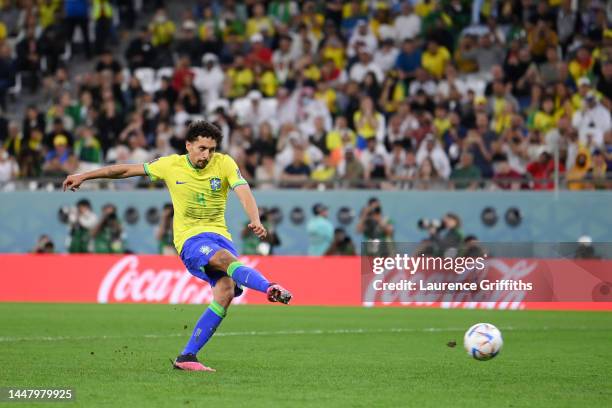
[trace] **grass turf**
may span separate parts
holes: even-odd
[[[169,360],[183,347],[203,306],[157,305],[0,304],[0,386],[29,387],[73,387],[76,391],[76,401],[69,406],[211,406],[394,406],[545,407],[612,406],[612,382],[609,361],[612,332],[612,313],[578,312],[493,311],[388,308],[341,308],[262,306],[239,306],[230,309],[228,317],[200,356],[205,363],[217,369],[217,373],[191,373],[172,370]],[[463,331],[478,321],[492,322],[503,331],[505,346],[501,354],[492,361],[480,362],[470,359],[462,348]],[[445,343],[456,339],[457,347],[451,348]]]

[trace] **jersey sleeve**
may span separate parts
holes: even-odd
[[[168,172],[168,169],[173,159],[172,156],[165,156],[153,160],[143,164],[145,172],[151,181],[164,180]]]
[[[226,155],[225,159],[222,165],[223,173],[226,178],[227,178],[229,185],[232,189],[240,185],[248,184],[246,180],[242,176],[240,171],[236,163],[230,156]]]

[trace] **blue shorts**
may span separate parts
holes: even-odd
[[[220,278],[228,276],[225,271],[213,269],[208,266],[210,259],[220,250],[224,249],[228,251],[237,258],[239,254],[231,241],[218,233],[206,232],[194,236],[185,241],[180,256],[182,261],[192,275],[209,283],[213,287]],[[235,296],[242,295],[243,290],[236,285]]]

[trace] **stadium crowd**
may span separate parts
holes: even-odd
[[[144,10],[135,1],[83,0],[2,0],[0,31],[0,104],[4,111],[0,120],[0,183],[22,178],[55,177],[109,163],[139,163],[184,150],[183,133],[188,122],[204,118],[215,122],[224,132],[221,150],[235,157],[245,178],[258,188],[347,186],[376,188],[471,189],[487,186],[502,189],[552,189],[556,170],[570,189],[609,189],[608,170],[612,164],[612,4],[595,0],[359,1],[196,1],[191,8],[157,0],[155,10]],[[11,120],[11,99],[30,91],[41,99]],[[74,69],[83,59],[96,62],[84,73]],[[140,182],[124,181],[117,186],[129,188]]]

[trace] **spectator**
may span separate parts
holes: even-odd
[[[79,136],[78,140],[75,142],[74,153],[76,158],[79,162],[79,171],[88,171],[102,164],[103,155],[100,143],[94,134],[93,129],[85,127],[78,132]]]
[[[441,78],[445,70],[447,64],[450,60],[450,54],[447,48],[439,45],[435,40],[431,40],[427,43],[427,47],[425,51],[422,55],[422,66],[431,76],[437,79]]]
[[[584,105],[582,109],[575,112],[572,118],[572,125],[580,131],[584,131],[592,128],[596,129],[602,133],[612,129],[612,118],[609,109],[607,109],[598,101],[594,92],[590,91],[586,96]]]
[[[416,153],[416,159],[420,169],[425,159],[429,159],[434,167],[435,172],[430,173],[426,169],[424,175],[435,175],[435,177],[439,176],[446,179],[450,176],[451,172],[450,163],[446,154],[433,134],[428,134]]]
[[[325,145],[327,150],[333,154],[336,158],[340,156],[345,148],[350,146],[355,147],[356,145],[357,137],[354,131],[348,127],[348,122],[346,116],[336,116],[335,125],[333,129],[326,134]]]
[[[359,21],[356,28],[350,38],[348,45],[347,54],[349,58],[353,58],[363,52],[371,56],[378,46],[378,41],[375,35],[370,32],[369,25],[364,21]]]
[[[0,107],[2,110],[6,110],[6,98],[8,89],[14,85],[15,79],[15,74],[17,66],[16,62],[11,55],[11,50],[8,44],[2,44],[0,47]]]
[[[19,167],[17,163],[14,158],[9,156],[8,152],[0,145],[0,187],[5,188],[5,184],[11,181],[16,179],[19,174]]]
[[[379,83],[382,83],[384,76],[383,72],[379,65],[373,60],[371,51],[363,47],[358,52],[358,61],[350,68],[349,78],[354,81],[361,83],[365,78],[367,74],[371,72],[375,75],[376,79]]]
[[[394,26],[396,34],[396,39],[400,41],[404,41],[407,39],[413,39],[419,35],[421,31],[421,19],[418,15],[414,13],[412,5],[408,2],[403,2],[401,8],[401,14],[395,19]]]
[[[199,91],[203,93],[203,101],[205,106],[209,107],[221,97],[223,90],[223,84],[225,80],[225,74],[219,65],[217,56],[211,53],[207,53],[202,58],[204,74],[195,78],[194,85],[197,89]]]
[[[130,70],[134,71],[139,68],[146,67],[153,67],[156,60],[155,50],[151,42],[151,34],[148,27],[144,26],[139,29],[138,37],[131,40],[125,53],[125,57]]]
[[[189,59],[191,65],[196,66],[200,64],[203,53],[203,44],[196,34],[197,24],[192,20],[186,20],[182,23],[180,35],[177,39],[175,45],[175,49],[178,55],[185,56]]]
[[[95,24],[95,49],[96,53],[101,54],[106,47],[111,35],[113,15],[113,9],[110,0],[93,0],[92,7],[92,18]]]
[[[249,18],[246,24],[246,34],[249,38],[254,35],[264,33],[270,38],[274,33],[274,26],[272,21],[269,17],[265,15],[265,9],[263,5],[257,2],[253,7],[253,16]]]
[[[323,157],[323,160],[316,165],[311,173],[311,179],[321,185],[325,186],[324,183],[333,181],[335,177],[336,171],[335,160],[328,154]]]
[[[64,0],[64,12],[65,18],[64,22],[67,29],[67,40],[72,44],[75,28],[78,27],[84,42],[84,50],[85,54],[88,59],[91,57],[91,48],[90,44],[88,23],[89,17],[88,0]]]
[[[157,66],[166,66],[171,65],[172,57],[170,47],[173,40],[176,29],[175,23],[168,19],[167,13],[164,8],[158,8],[149,27],[151,34],[151,44],[153,45],[155,54],[157,57]]]
[[[497,163],[495,167],[493,180],[497,180],[496,184],[500,189],[509,190],[518,190],[522,188],[522,186],[520,182],[523,178],[523,176],[511,167],[506,155],[503,155]]]
[[[337,172],[339,179],[345,181],[342,186],[347,187],[360,187],[365,174],[365,170],[363,165],[360,160],[356,157],[356,152],[355,147],[349,146],[345,148],[343,157],[340,161],[337,168]]]
[[[280,179],[280,173],[278,167],[275,162],[274,156],[273,154],[263,153],[262,155],[261,164],[256,168],[255,173],[255,184],[258,189],[270,189],[276,187]]]
[[[284,186],[290,188],[294,188],[305,185],[311,174],[311,168],[304,162],[305,152],[304,147],[298,146],[293,147],[293,160],[289,165],[285,167],[281,176],[281,180]]]
[[[449,178],[454,181],[453,186],[458,189],[469,189],[473,190],[478,187],[478,183],[482,177],[480,169],[474,165],[474,159],[472,153],[464,152],[461,156],[460,164],[453,170]]]
[[[608,166],[604,154],[599,150],[595,150],[592,155],[592,166],[589,175],[592,181],[593,188],[598,190],[603,189],[608,189],[611,184],[608,178],[608,174],[607,170]]]
[[[384,38],[381,43],[381,48],[375,52],[374,57],[374,62],[380,69],[384,73],[392,69],[394,66],[399,54],[399,51],[394,45],[393,39],[389,38]]]
[[[410,79],[414,77],[417,70],[421,65],[422,55],[421,50],[417,47],[416,42],[412,39],[405,39],[402,43],[401,51],[398,55],[394,66],[400,71],[402,78],[406,78]]]
[[[24,83],[29,84],[29,88],[32,93],[36,92],[38,88],[40,79],[39,76],[41,69],[41,56],[40,43],[36,37],[35,28],[29,28],[26,33],[26,35],[16,46],[16,51],[17,57],[16,62],[17,70],[23,74],[24,74]]]
[[[384,141],[385,122],[384,117],[381,113],[376,111],[372,98],[366,96],[361,102],[360,109],[353,115],[353,121],[358,136],[357,141],[357,147],[361,149],[365,148],[369,139],[374,139],[378,144]]]
[[[586,178],[589,171],[591,167],[591,162],[590,155],[588,151],[583,150],[577,154],[574,165],[567,171],[566,177],[568,189],[573,190],[582,190],[587,189],[588,183],[583,182]]]
[[[43,167],[43,172],[47,175],[65,176],[72,173],[76,170],[78,163],[75,157],[71,152],[68,146],[68,140],[66,136],[61,134],[54,137],[53,144],[54,148],[47,153]]]
[[[334,229],[332,224],[328,219],[329,212],[327,207],[320,203],[318,203],[313,206],[312,211],[314,217],[310,219],[307,225],[308,241],[309,241],[308,250],[308,255],[313,256],[320,256],[325,255],[331,244],[333,239]]]
[[[552,179],[554,172],[554,162],[549,152],[545,151],[540,154],[538,161],[534,161],[528,164],[527,170],[533,181],[533,189],[538,190],[548,190],[552,189],[554,184]],[[559,171],[563,171],[562,165]]]
[[[361,153],[360,160],[365,170],[365,180],[381,181],[387,179],[390,174],[389,169],[390,159],[386,149],[373,138],[367,140],[367,147]],[[372,186],[376,186],[377,184],[373,182]]]

